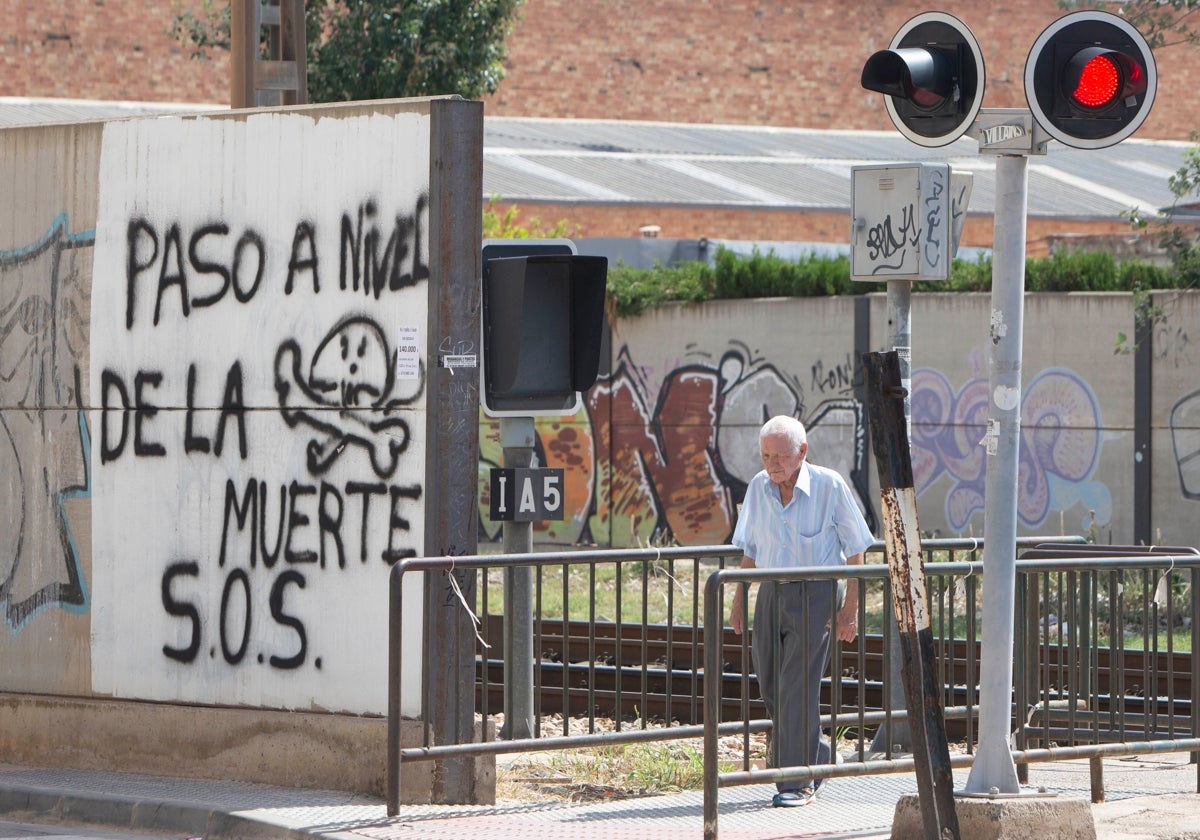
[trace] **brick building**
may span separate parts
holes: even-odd
[[[168,33],[177,9],[201,8],[201,0],[175,2],[135,2],[131,0],[6,0],[0,26],[0,96],[41,97],[162,102],[227,103],[229,99],[229,62],[226,54],[213,61],[190,61],[185,50]]]
[[[509,44],[509,73],[496,95],[486,101],[491,114],[513,116],[616,118],[802,127],[817,129],[892,129],[879,96],[858,85],[863,63],[872,52],[886,48],[897,29],[915,14],[941,8],[969,25],[982,48],[987,74],[984,108],[1026,107],[1023,77],[1028,50],[1043,29],[1064,13],[1055,0],[961,0],[953,4],[922,2],[756,2],[684,3],[661,0],[528,0]],[[1158,51],[1159,99],[1136,137],[1187,140],[1200,123],[1200,102],[1191,85],[1200,75],[1200,48],[1175,46]]]
[[[858,86],[862,63],[871,52],[886,47],[893,33],[910,17],[937,5],[913,2],[761,2],[685,3],[669,0],[526,0],[509,41],[508,72],[498,92],[485,100],[489,115],[649,120],[838,129],[891,129],[878,95]],[[167,33],[177,10],[201,8],[201,0],[141,4],[132,0],[8,0],[0,31],[0,96],[12,96],[220,103],[229,101],[229,62],[226,55],[197,62]],[[1042,29],[1062,13],[1055,0],[960,0],[950,11],[972,28],[988,65],[984,107],[1024,107],[1023,71],[1028,49]],[[1189,86],[1200,74],[1200,49],[1177,45],[1158,51],[1160,83],[1157,106],[1136,136],[1146,139],[1187,140],[1200,123],[1200,101]]]

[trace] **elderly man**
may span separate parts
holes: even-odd
[[[837,472],[807,462],[808,447],[804,425],[792,416],[773,416],[760,430],[760,452],[764,469],[750,480],[731,542],[743,550],[742,568],[788,568],[858,564],[874,539],[846,483]],[[753,658],[761,692],[773,725],[769,765],[779,767],[828,763],[831,753],[821,737],[819,706],[820,682],[828,663],[834,615],[835,589],[843,589],[833,579],[785,583],[763,582],[759,587],[754,613]],[[847,580],[836,618],[837,637],[849,643],[857,636],[858,582]],[[781,781],[772,803],[777,807],[803,806],[814,800],[819,782]],[[737,587],[731,610],[731,625],[737,634],[744,632],[743,587]]]

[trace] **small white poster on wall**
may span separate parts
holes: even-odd
[[[151,700],[377,713],[386,712],[387,580],[395,562],[423,552],[425,371],[402,327],[428,321],[429,118],[410,114],[314,119],[302,114],[259,114],[237,119],[161,119],[112,122],[104,127],[90,325],[91,463],[93,487],[93,689],[99,694]],[[405,662],[419,663],[420,633],[406,631]],[[420,616],[418,586],[405,615]],[[409,697],[404,713],[418,714],[415,697]]]

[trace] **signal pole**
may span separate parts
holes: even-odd
[[[1043,154],[1050,138],[1078,148],[1102,148],[1124,140],[1144,121],[1155,98],[1156,68],[1150,48],[1136,29],[1119,17],[1103,12],[1081,12],[1059,18],[1035,40],[1026,68],[1025,87],[1031,110],[984,109],[972,132],[984,153],[997,153],[995,226],[989,366],[989,411],[984,443],[986,447],[984,581],[987,602],[982,619],[979,748],[963,793],[968,795],[1018,794],[1019,782],[1009,743],[1013,681],[1016,511],[1020,427],[1024,276],[1027,210],[1027,154]]]
[[[984,572],[983,591],[988,595],[982,619],[979,728],[977,754],[963,792],[967,794],[1018,794],[1020,788],[1008,738],[1010,732],[1014,633],[1016,510],[1020,426],[1023,307],[1027,212],[1027,159],[1025,154],[1004,154],[997,157],[989,365],[989,411],[984,443],[986,448]]]
[[[480,393],[484,413],[497,418],[505,468],[492,470],[490,520],[503,522],[503,550],[507,555],[532,553],[532,521],[563,519],[562,469],[537,469],[535,417],[574,415],[582,405],[581,393],[593,385],[599,370],[608,261],[602,257],[577,255],[574,243],[567,239],[485,240],[482,250],[482,370]],[[504,722],[499,736],[510,741],[533,737],[534,618],[532,565],[507,569],[504,590]]]

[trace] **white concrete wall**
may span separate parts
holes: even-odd
[[[1113,496],[1132,492],[1133,356],[1113,353],[1118,334],[1132,330],[1133,310],[1130,296],[1119,294],[1027,294],[1023,321],[1021,451],[1018,472],[1017,529],[1024,534],[1087,534],[1093,513],[1106,538],[1110,528],[1117,542],[1130,542],[1133,526],[1131,505],[1117,505]],[[981,445],[988,405],[990,295],[914,295],[913,314],[913,456],[922,531],[944,536],[982,535],[985,454]]]
[[[1156,316],[1152,327],[1154,392],[1153,399],[1154,432],[1151,440],[1153,485],[1151,501],[1154,512],[1155,543],[1166,545],[1200,545],[1200,293],[1175,294],[1163,292],[1152,296]]]
[[[167,119],[112,122],[104,130],[91,311],[91,415],[93,570],[93,689],[97,694],[144,699],[380,713],[386,708],[386,599],[378,596],[392,561],[423,549],[424,374],[418,349],[427,337],[429,117],[409,114],[317,121],[304,115],[265,113],[241,121]],[[421,643],[417,632],[409,635],[414,663]]]

